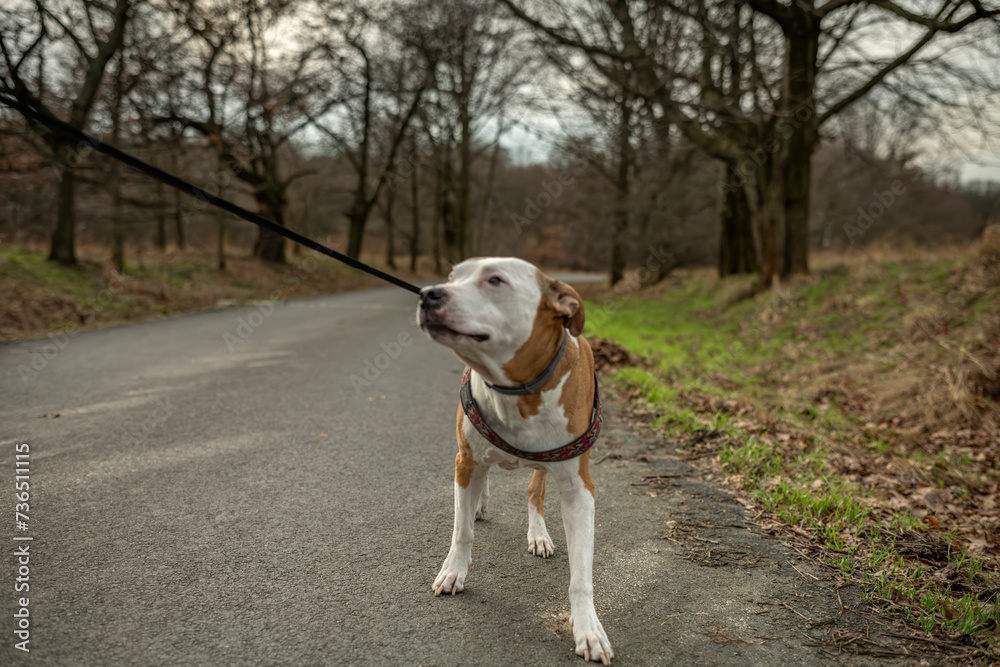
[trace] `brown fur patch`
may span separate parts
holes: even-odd
[[[562,345],[563,318],[555,312],[547,300],[543,298],[539,303],[534,322],[531,326],[531,334],[521,347],[514,353],[514,357],[504,365],[503,371],[512,384],[520,384],[524,382],[530,382],[539,376],[559,350],[559,346]]]
[[[464,434],[463,427],[465,415],[461,405],[459,405],[457,415],[457,438],[459,449],[455,462],[455,481],[460,487],[465,488],[469,486],[473,469],[477,464],[473,457],[471,448]]]
[[[532,476],[527,489],[527,497],[530,503],[534,505],[539,514],[544,518],[544,512],[543,508],[545,489],[546,471],[536,470]]]
[[[595,485],[593,480],[589,474],[589,461],[590,451],[588,450],[580,456],[579,474],[583,482],[584,486],[590,493],[593,498],[595,491]]]
[[[560,281],[555,281],[540,271],[536,273],[542,296],[540,300],[529,339],[518,349],[514,356],[504,367],[504,372],[512,384],[521,384],[532,380],[540,375],[555,356],[562,342],[564,328],[569,327],[571,335],[578,336],[583,327],[584,317],[582,301],[573,288]],[[539,413],[541,401],[541,392],[555,388],[566,373],[576,368],[578,356],[568,344],[567,350],[553,374],[539,392],[518,397],[518,406],[521,417],[525,419]],[[574,298],[579,305],[570,318],[559,301],[560,295]],[[591,355],[590,364],[592,375],[593,363]]]
[[[594,362],[593,354],[588,341],[579,335],[576,339],[578,350],[572,370],[563,387],[559,403],[563,407],[567,422],[567,430],[571,436],[577,437],[581,435],[590,427],[593,414],[593,406],[595,387]]]
[[[543,299],[538,308],[530,337],[518,350],[513,357],[503,368],[511,383],[515,385],[529,382],[539,376],[555,356],[562,341],[562,319],[553,317],[551,310]],[[518,406],[521,417],[525,419],[538,413],[540,408],[541,390],[532,394],[518,396]],[[546,390],[553,388],[569,368],[565,354],[553,375],[541,389]]]

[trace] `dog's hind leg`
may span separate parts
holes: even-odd
[[[478,501],[475,516],[475,520],[485,520],[490,492],[489,491],[489,477],[487,472],[485,481],[481,492]]]
[[[527,490],[529,519],[527,535],[528,543],[528,550],[534,555],[546,558],[554,554],[554,546],[545,526],[543,504],[544,500],[546,471],[536,470],[533,474]]]

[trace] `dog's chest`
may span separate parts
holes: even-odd
[[[530,452],[545,451],[559,447],[573,440],[573,436],[568,431],[568,421],[564,407],[560,402],[567,377],[563,378],[554,389],[541,392],[540,400],[525,410],[530,414],[522,415],[523,404],[519,406],[517,397],[504,397],[487,396],[488,389],[481,380],[472,388],[482,418],[500,437],[518,449]],[[464,433],[472,449],[475,460],[507,469],[515,469],[520,467],[545,468],[544,464],[528,461],[503,452],[489,443],[476,429],[467,416],[464,422]]]

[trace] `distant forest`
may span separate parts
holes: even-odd
[[[868,0],[783,3],[777,0],[584,1],[579,3],[473,0],[376,2],[120,0],[10,0],[0,11],[0,92],[298,231],[395,268],[429,257],[437,269],[473,255],[517,255],[548,266],[610,271],[613,282],[661,246],[673,254],[674,266],[715,265],[721,275],[756,272],[764,289],[778,276],[807,272],[810,252],[860,247],[875,242],[933,244],[970,241],[1000,217],[1000,184],[960,184],[935,155],[949,146],[979,145],[997,130],[1000,89],[997,3],[957,0],[921,4]],[[120,269],[133,253],[192,247],[212,252],[254,254],[266,262],[288,261],[288,243],[115,164],[84,145],[71,144],[0,106],[0,243],[47,244],[52,260],[72,264],[79,243],[105,246]],[[543,142],[549,160],[523,165],[506,149],[514,132],[521,142]]]

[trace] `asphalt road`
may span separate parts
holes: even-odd
[[[0,346],[0,498],[4,547],[0,571],[0,663],[48,665],[280,665],[359,664],[452,665],[579,665],[566,627],[568,568],[557,499],[550,493],[547,519],[558,551],[550,560],[535,558],[525,550],[527,471],[494,470],[489,518],[477,527],[473,566],[463,595],[434,598],[430,586],[448,549],[451,531],[454,428],[461,364],[449,351],[426,340],[413,325],[414,297],[400,290],[382,289],[281,304],[268,316],[249,306],[84,333],[54,343],[45,339]],[[825,593],[787,566],[795,554],[743,528],[743,511],[677,460],[632,460],[646,445],[617,420],[613,402],[606,411],[608,428],[593,457],[612,452],[624,456],[591,467],[597,486],[596,604],[620,665],[806,665],[839,663],[805,637],[835,622],[838,611]],[[17,443],[30,444],[30,518],[27,532],[14,529],[14,450]],[[734,553],[754,553],[755,567],[700,561],[691,554],[720,542]],[[676,486],[667,499],[652,499],[636,482],[651,471],[674,471]],[[20,596],[29,596],[30,654],[13,648]],[[15,593],[15,547],[30,544],[30,593]],[[689,545],[660,538],[672,518],[700,525]],[[33,361],[40,372],[22,380]]]

